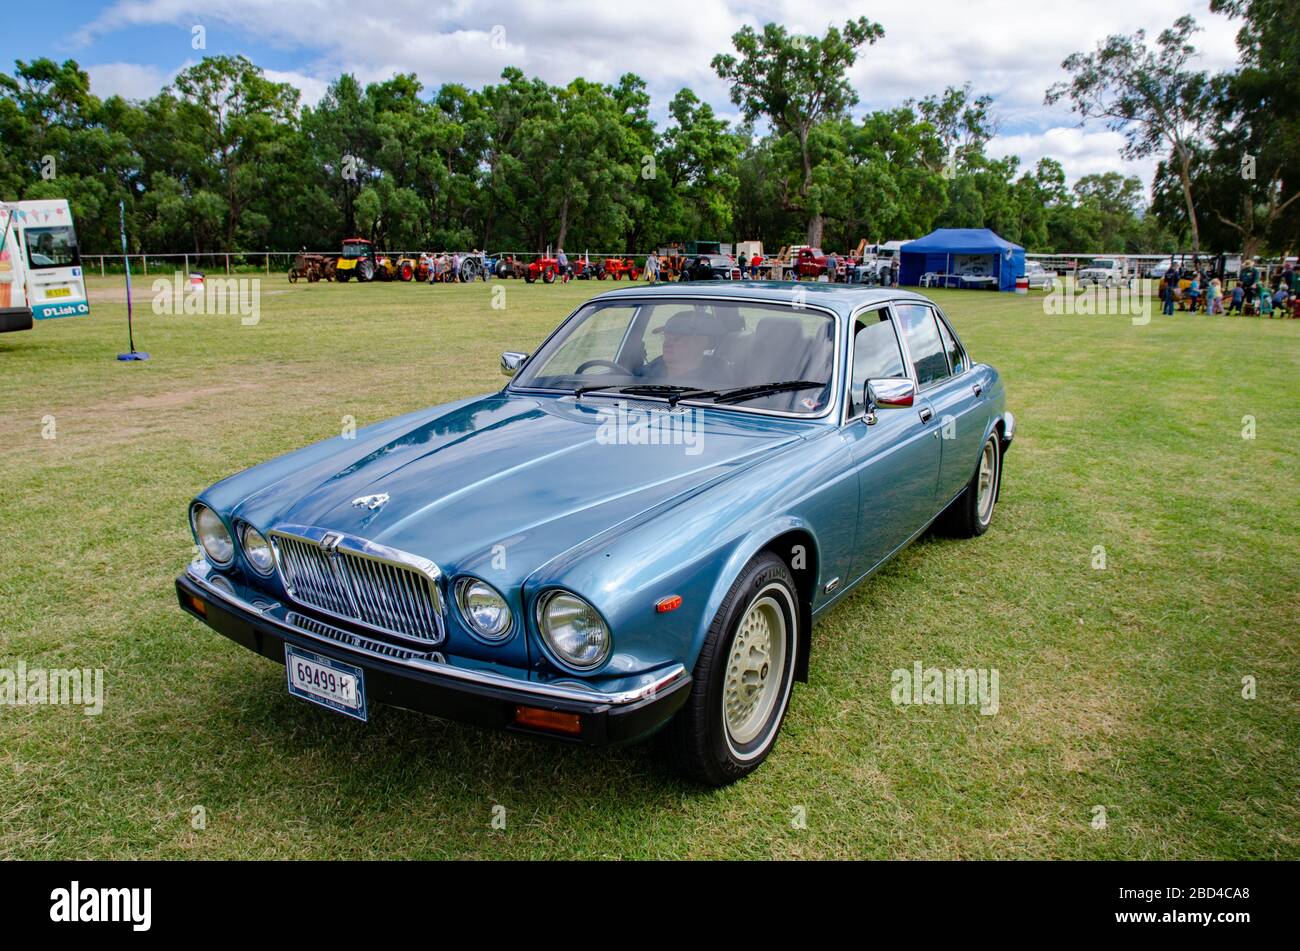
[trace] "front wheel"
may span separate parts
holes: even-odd
[[[665,743],[678,768],[689,777],[709,786],[726,786],[755,770],[770,753],[788,708],[800,642],[798,599],[794,580],[785,562],[768,551],[754,558],[740,574],[723,601],[708,632],[693,673],[693,684],[689,699],[665,730]]]

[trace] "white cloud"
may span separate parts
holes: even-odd
[[[1157,160],[1127,161],[1120,158],[1119,152],[1124,143],[1123,136],[1116,132],[1081,129],[1074,126],[1053,128],[1040,132],[995,137],[989,144],[988,151],[992,157],[1019,156],[1023,171],[1032,171],[1041,157],[1056,159],[1064,167],[1068,181],[1072,183],[1082,176],[1114,171],[1126,175],[1137,175],[1149,187]]]
[[[268,80],[278,83],[287,83],[301,91],[300,104],[304,106],[315,106],[326,92],[328,84],[326,80],[294,71],[279,71],[265,68],[264,73]]]
[[[102,98],[118,95],[128,99],[150,99],[172,80],[178,70],[166,70],[152,66],[122,62],[93,65],[85,67],[90,78],[92,93]]]

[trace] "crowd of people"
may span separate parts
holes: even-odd
[[[419,258],[420,276],[430,284],[468,282],[478,278],[486,282],[488,276],[483,253],[476,250],[469,254],[461,254],[460,252],[432,254],[428,252],[421,252]],[[466,267],[466,262],[472,259],[477,266]]]
[[[1243,263],[1235,285],[1229,290],[1227,277],[1196,267],[1180,269],[1171,265],[1161,278],[1158,291],[1162,304],[1162,314],[1172,315],[1177,311],[1224,315],[1282,317],[1300,318],[1300,272],[1289,262],[1269,280],[1250,258]]]

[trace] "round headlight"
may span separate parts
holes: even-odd
[[[263,575],[269,575],[274,567],[274,557],[270,546],[265,537],[250,525],[245,524],[242,529],[242,542],[245,555],[254,570]]]
[[[464,578],[457,583],[456,590],[457,601],[462,615],[473,631],[482,637],[495,640],[503,638],[510,632],[512,617],[506,601],[498,592],[485,582],[472,578]]]
[[[539,626],[546,643],[563,662],[577,669],[591,669],[602,663],[608,655],[611,645],[610,632],[598,612],[584,600],[568,592],[554,592],[544,597],[539,610]]]
[[[234,542],[229,532],[218,515],[206,505],[197,502],[192,509],[192,524],[195,535],[207,556],[217,566],[226,566],[232,561],[234,553]]]

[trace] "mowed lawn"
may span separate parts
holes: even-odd
[[[185,506],[195,492],[230,473],[356,425],[499,387],[498,352],[533,347],[575,304],[612,284],[533,285],[505,281],[505,309],[492,309],[491,286],[289,285],[280,274],[263,280],[261,318],[152,315],[148,282],[137,278],[136,343],[154,359],[134,366],[113,359],[127,345],[120,279],[94,279],[92,315],[0,338],[0,666],[104,668],[107,698],[100,717],[69,707],[0,707],[0,858],[330,858],[398,857],[551,858],[1300,858],[1300,322],[1178,316],[1135,327],[1126,316],[1045,316],[1040,295],[936,292],[975,358],[1000,367],[1019,426],[992,531],[976,541],[924,538],[823,619],[815,631],[811,683],[798,686],[776,752],[754,776],[724,791],[703,790],[674,777],[650,746],[608,751],[568,748],[379,706],[364,726],[289,697],[283,668],[241,649],[179,611],[172,582],[192,553]],[[986,717],[974,706],[894,706],[890,672],[923,666],[991,668],[1000,672],[999,712]]]

